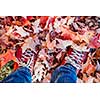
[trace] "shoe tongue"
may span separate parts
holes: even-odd
[[[67,52],[69,57],[69,54],[70,56],[73,50],[71,47]]]
[[[27,63],[28,62],[28,58],[24,58],[24,62]]]

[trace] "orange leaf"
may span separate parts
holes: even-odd
[[[93,74],[96,69],[94,65],[90,64],[87,64],[89,65],[84,68],[84,72],[86,72],[89,76],[92,72]]]
[[[63,40],[71,40],[75,39],[75,38],[77,34],[76,32],[72,32],[69,28],[63,27],[61,27],[62,32],[61,37]]]
[[[7,62],[12,61],[10,60],[16,61],[16,57],[14,55],[14,51],[10,50],[8,50],[5,54],[1,54],[0,57],[1,63],[0,61],[1,67],[5,65]]]
[[[52,49],[54,49],[56,42],[57,41],[52,41],[51,43],[50,38],[50,34],[47,34],[46,39],[47,48]]]
[[[14,71],[19,68],[18,63],[16,62],[14,62],[14,70],[13,68]]]

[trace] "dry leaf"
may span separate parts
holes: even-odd
[[[14,54],[15,52],[11,50],[6,50],[8,51],[4,54],[1,54],[0,56],[0,60],[1,68],[3,66],[8,62],[12,60],[16,62],[17,60]]]

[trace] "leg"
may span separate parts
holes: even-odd
[[[19,69],[12,73],[7,77],[3,80],[2,79],[1,83],[31,83],[32,82],[32,78],[30,70],[26,67],[20,67]]]
[[[76,72],[76,68],[72,65],[68,63],[66,65],[58,67],[52,74],[51,79],[51,83],[76,83],[77,77]]]
[[[82,64],[85,63],[87,56],[88,52],[84,51],[84,52],[80,50],[77,50],[73,49],[70,45],[67,49],[68,53],[67,62],[65,65],[61,66],[56,69],[55,70],[53,73],[51,77],[51,83],[76,83],[77,79],[77,76],[76,71],[82,68]]]

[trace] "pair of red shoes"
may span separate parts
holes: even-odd
[[[89,52],[72,49],[74,48],[70,46],[68,47],[67,48],[67,52],[68,56],[67,59],[67,63],[70,63],[71,64],[78,69],[81,69],[83,67],[81,65],[85,63],[87,59],[88,56],[87,56]],[[35,52],[30,49],[26,49],[26,50],[22,55],[20,63],[21,66],[25,66],[31,69],[32,70],[35,63],[35,60],[36,54],[34,53]]]

